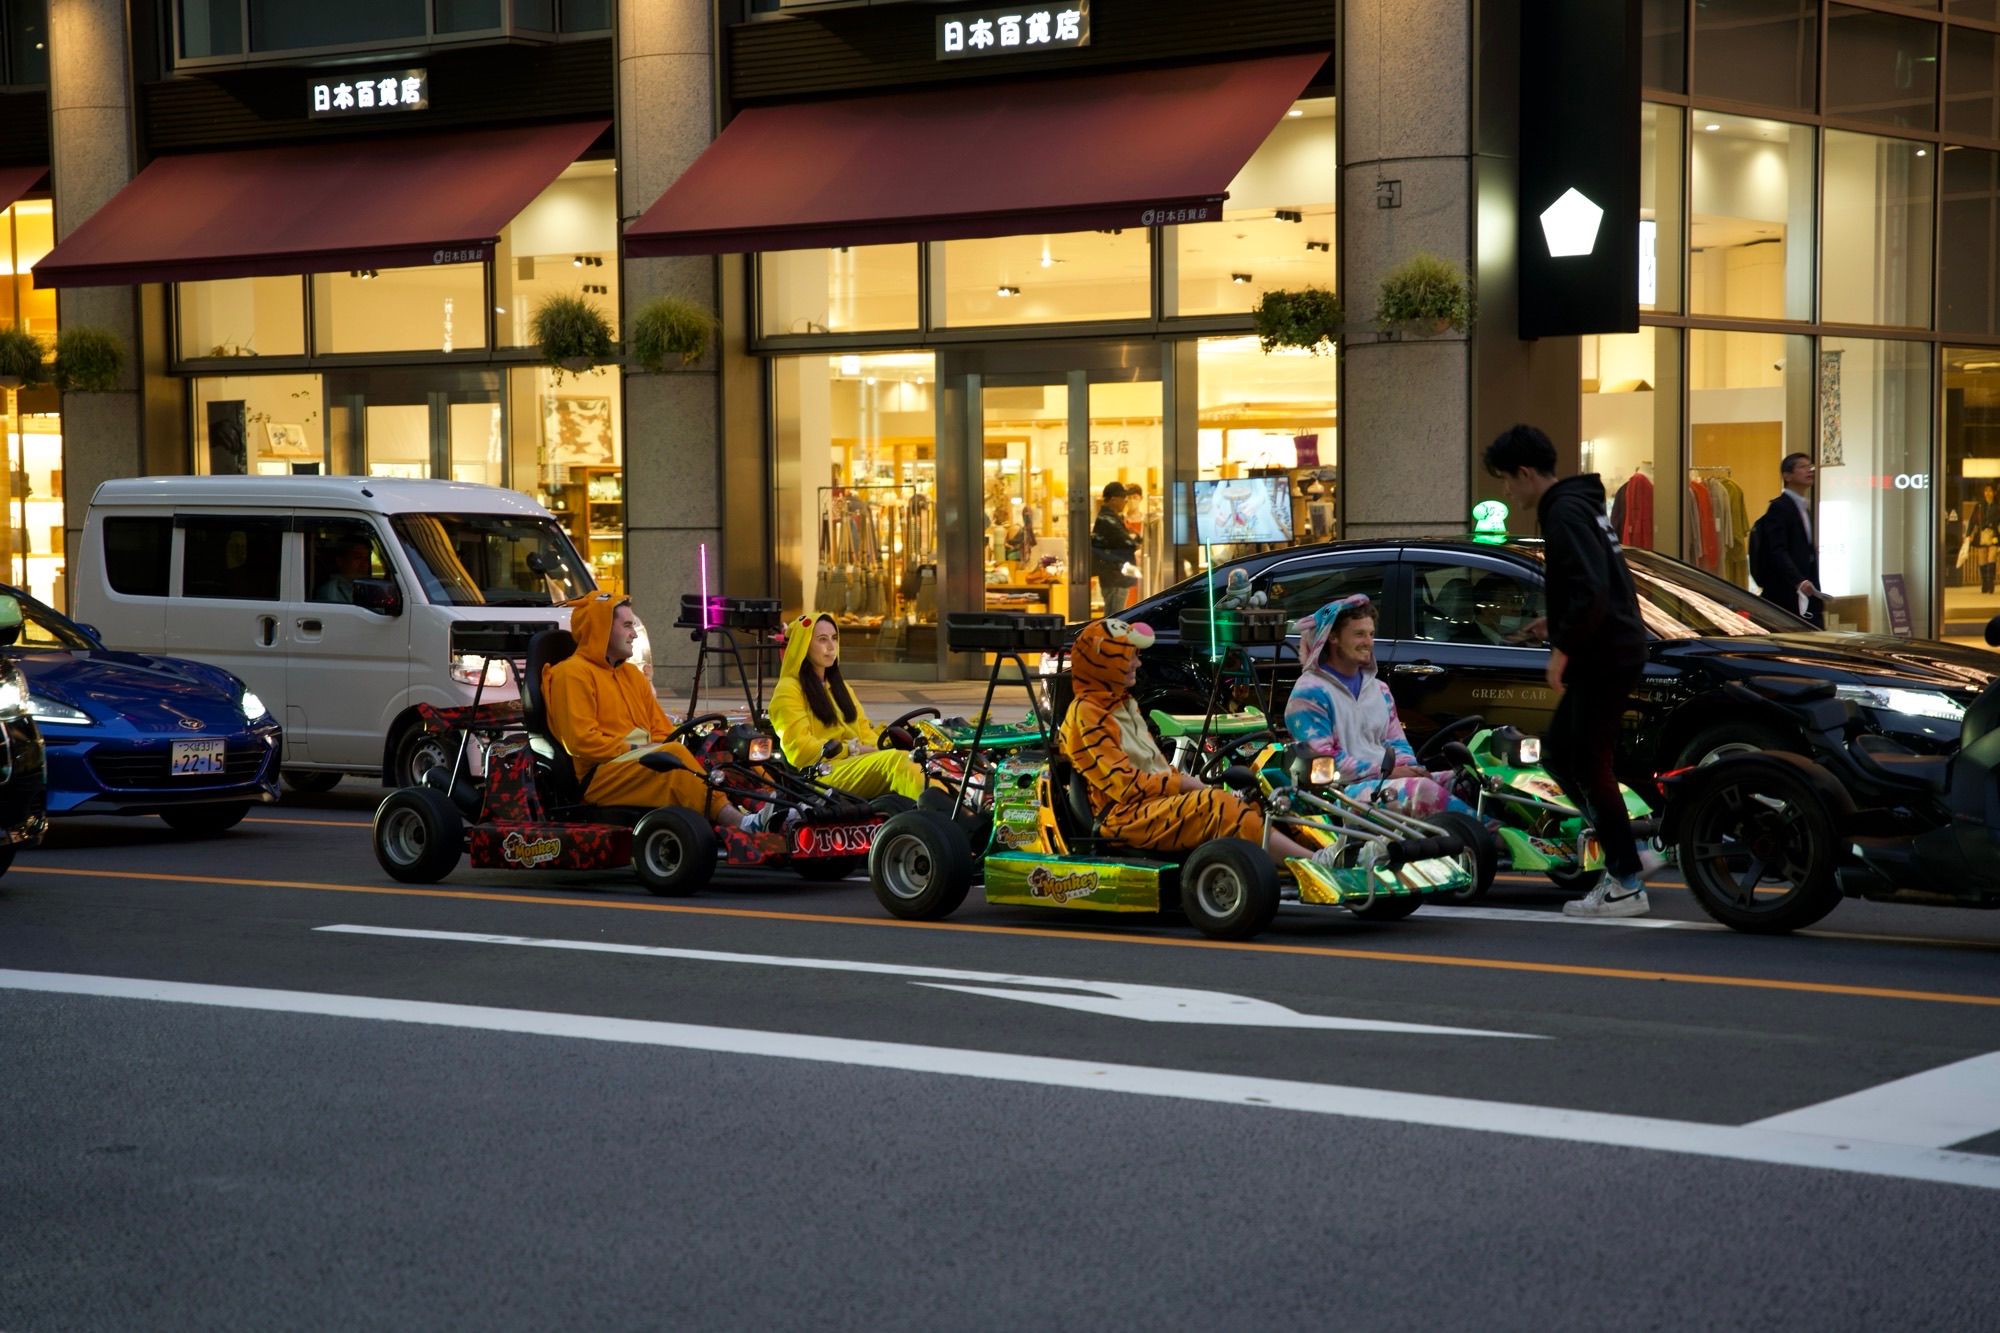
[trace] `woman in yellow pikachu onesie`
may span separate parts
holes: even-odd
[[[924,771],[907,752],[877,749],[877,730],[844,680],[838,664],[838,627],[830,617],[807,615],[790,623],[778,681],[768,709],[787,763],[806,770],[818,764],[828,741],[840,741],[844,754],[836,759],[825,781],[834,788],[865,799],[893,793],[915,800],[927,786]]]

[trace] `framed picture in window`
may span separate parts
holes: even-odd
[[[301,424],[272,422],[265,425],[267,437],[267,453],[280,457],[309,457],[317,454],[317,449],[309,443]]]
[[[615,466],[618,462],[610,399],[605,396],[578,396],[548,395],[544,399],[542,452],[544,464],[573,466]]]

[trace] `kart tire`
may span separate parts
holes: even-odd
[[[951,820],[919,808],[891,817],[877,832],[868,860],[871,886],[880,904],[895,917],[914,920],[936,920],[948,916],[964,902],[975,874],[972,851],[962,829]]]
[[[1365,907],[1350,910],[1356,919],[1371,922],[1390,922],[1402,920],[1415,913],[1425,903],[1425,896],[1417,894],[1386,894],[1378,892],[1377,896]]]
[[[251,809],[248,801],[234,803],[199,805],[172,808],[161,811],[161,818],[170,828],[179,833],[200,837],[219,835],[240,823]]]
[[[1188,856],[1180,869],[1180,905],[1193,926],[1214,939],[1247,940],[1262,932],[1274,919],[1280,899],[1276,869],[1260,847],[1243,839],[1223,838],[1204,843]]]
[[[285,787],[302,794],[322,794],[332,791],[344,777],[343,773],[310,770],[284,769],[281,774]]]
[[[1488,893],[1497,873],[1499,853],[1498,839],[1479,819],[1461,812],[1448,810],[1424,817],[1426,821],[1435,825],[1456,837],[1464,848],[1459,858],[1470,857],[1474,881],[1472,885],[1449,894],[1437,895],[1440,901],[1464,903],[1483,897]]]
[[[435,883],[445,878],[456,866],[464,850],[464,821],[456,806],[442,793],[426,787],[411,787],[392,792],[377,808],[373,823],[372,840],[377,862],[392,878],[405,883]]]
[[[1561,870],[1551,869],[1544,872],[1555,887],[1566,892],[1587,893],[1596,887],[1603,877],[1604,870],[1600,868],[1588,870]]]
[[[867,862],[867,856],[849,856],[845,857],[812,859],[794,862],[794,866],[801,879],[811,882],[825,883],[841,881],[864,868]]]
[[[1679,865],[1688,887],[1703,909],[1718,921],[1746,934],[1781,934],[1808,927],[1826,916],[1842,899],[1834,874],[1839,852],[1835,820],[1809,781],[1789,768],[1767,762],[1737,761],[1718,765],[1679,800]],[[1782,856],[1780,867],[1791,887],[1784,893],[1756,893],[1765,865]]]
[[[1798,744],[1772,728],[1754,723],[1728,722],[1701,729],[1682,747],[1673,768],[1705,767],[1731,756],[1769,751],[1798,751]]]
[[[688,896],[710,883],[717,867],[717,840],[714,830],[703,816],[685,808],[669,806],[650,811],[633,827],[633,869],[641,884],[655,896]]]
[[[869,799],[869,807],[876,813],[889,817],[918,808],[917,799],[892,792]]]

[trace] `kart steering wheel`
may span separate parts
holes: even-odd
[[[1485,725],[1484,716],[1472,715],[1460,718],[1432,734],[1415,754],[1415,765],[1428,770],[1431,766],[1430,761],[1438,757],[1446,744],[1462,736],[1469,736]]]
[[[712,712],[688,718],[671,732],[668,738],[668,743],[685,743],[686,738],[692,733],[702,728],[718,724],[727,725],[730,720],[726,713]]]
[[[879,750],[913,750],[917,748],[917,734],[910,730],[910,724],[921,717],[940,717],[937,709],[926,706],[922,708],[913,708],[882,729],[875,739],[875,748]]]
[[[1242,750],[1260,748],[1275,739],[1276,733],[1268,728],[1241,735],[1209,755],[1194,775],[1205,785],[1214,785],[1221,781],[1225,772],[1235,765]]]

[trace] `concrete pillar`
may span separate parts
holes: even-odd
[[[48,7],[51,171],[56,239],[65,238],[122,188],[134,175],[134,137],[130,103],[131,76],[125,0],[54,0]],[[89,500],[100,482],[146,472],[139,372],[147,349],[141,345],[138,292],[130,287],[66,289],[58,293],[58,322],[63,328],[87,324],[107,329],[123,340],[128,352],[124,381],[114,393],[65,395],[63,406],[66,549],[72,569]]]

